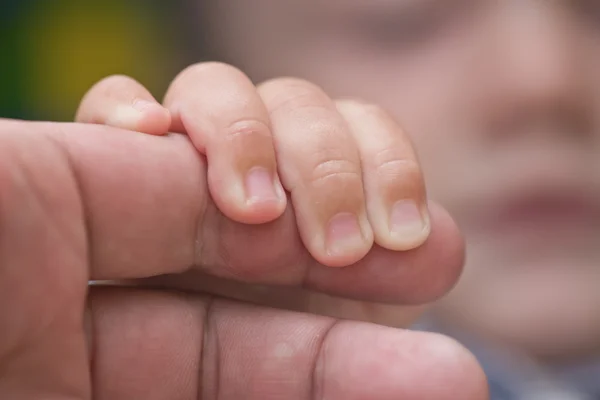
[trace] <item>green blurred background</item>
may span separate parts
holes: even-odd
[[[79,101],[87,89],[102,77],[113,74],[126,74],[136,78],[150,89],[156,96],[161,97],[170,79],[182,65],[183,48],[178,46],[177,27],[177,15],[171,1],[146,0],[0,0],[0,117],[68,121],[72,120]]]

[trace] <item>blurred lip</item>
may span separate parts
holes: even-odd
[[[491,204],[490,208],[485,210],[482,220],[486,230],[491,230],[498,234],[508,233],[514,235],[518,233],[535,233],[538,237],[543,236],[558,235],[563,236],[568,232],[583,230],[600,227],[600,199],[595,195],[584,190],[567,187],[541,190],[535,190],[532,186],[528,189],[514,196],[507,196],[498,202]]]

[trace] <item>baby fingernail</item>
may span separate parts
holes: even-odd
[[[274,179],[272,173],[264,167],[254,167],[247,174],[245,184],[247,201],[250,203],[258,202],[279,201],[282,189],[275,187],[280,184]]]
[[[357,247],[362,247],[364,239],[360,227],[357,216],[351,213],[341,213],[334,216],[328,223],[326,237],[326,246],[330,255],[340,255],[353,250]]]
[[[420,238],[427,227],[425,220],[420,207],[413,200],[402,200],[395,203],[392,208],[390,215],[390,231],[391,235],[397,238],[408,240],[412,240]]]

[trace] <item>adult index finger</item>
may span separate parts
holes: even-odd
[[[425,245],[407,252],[395,252],[376,247],[359,263],[340,269],[327,268],[310,257],[299,237],[293,211],[289,207],[281,218],[268,224],[248,225],[234,222],[220,213],[210,197],[206,181],[206,161],[183,134],[159,137],[94,125],[9,122],[0,124],[0,240],[3,244],[0,265],[19,265],[59,259],[69,252],[78,254],[78,262],[89,264],[89,280],[134,279],[195,270],[244,282],[304,286],[328,293],[366,300],[409,303],[429,301],[443,294],[455,283],[462,266],[462,241],[452,220],[439,208],[432,207],[432,233]],[[37,259],[33,250],[45,249]]]

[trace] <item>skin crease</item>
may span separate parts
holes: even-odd
[[[433,309],[437,316],[451,326],[463,328],[515,346],[534,356],[560,362],[584,354],[594,354],[600,347],[600,234],[600,219],[589,215],[586,224],[571,223],[551,214],[524,227],[516,219],[504,225],[498,221],[503,206],[519,196],[556,197],[573,195],[599,205],[600,193],[600,167],[598,163],[600,131],[600,22],[598,4],[588,1],[428,1],[359,0],[329,1],[232,0],[196,7],[197,15],[203,16],[219,58],[239,66],[257,81],[274,76],[298,76],[319,84],[330,96],[357,97],[381,105],[397,117],[414,141],[424,169],[429,196],[447,208],[459,224],[467,240],[467,260],[465,272],[457,287]],[[398,21],[422,15],[412,27],[404,29]]]

